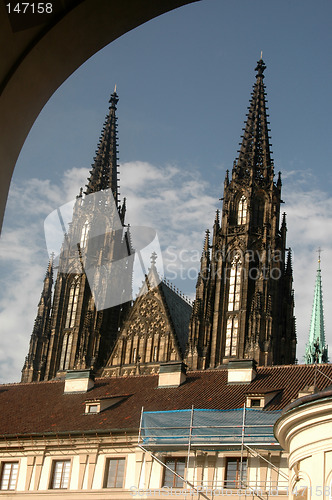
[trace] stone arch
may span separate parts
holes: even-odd
[[[200,0],[161,0],[157,2],[129,0],[118,1],[114,0],[66,0],[61,3],[60,11],[51,13],[40,25],[14,26],[4,7],[0,13],[0,29],[7,42],[0,50],[1,57],[0,74],[0,92],[2,96],[0,107],[0,127],[3,132],[0,148],[0,155],[2,159],[0,170],[0,230],[11,178],[19,153],[34,122],[45,104],[62,83],[83,63],[101,49],[127,32],[162,14],[179,7]]]

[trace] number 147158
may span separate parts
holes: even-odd
[[[17,13],[18,14],[51,14],[53,11],[53,6],[51,2],[43,3],[45,2],[30,2],[32,3],[24,2],[18,2],[14,4],[10,3],[6,4],[7,9],[9,14]]]

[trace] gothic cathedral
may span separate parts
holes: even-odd
[[[95,373],[107,376],[153,373],[158,371],[160,362],[184,361],[190,369],[212,369],[234,359],[254,359],[259,365],[290,364],[295,362],[296,343],[291,252],[286,247],[286,215],[280,223],[281,177],[275,183],[273,161],[271,157],[264,77],[265,64],[261,58],[256,67],[257,74],[238,158],[234,163],[230,180],[228,170],[225,177],[222,215],[217,211],[211,240],[207,230],[196,288],[196,297],[192,308],[181,294],[157,275],[154,256],[139,294],[135,301],[129,300],[132,284],[132,267],[135,250],[131,244],[130,229],[125,223],[126,202],[120,204],[118,187],[117,132],[116,106],[119,100],[115,90],[111,97],[109,110],[84,195],[81,188],[74,207],[72,222],[65,236],[59,257],[58,270],[53,292],[53,259],[49,262],[29,347],[22,373],[22,382],[46,380],[63,376],[67,370],[92,368]],[[124,297],[121,303],[104,308],[98,307],[82,262],[88,251],[93,264],[103,270],[109,261],[125,261],[126,272],[115,277]],[[112,295],[115,281],[99,272],[93,277],[105,296]],[[95,193],[111,193],[112,203],[104,201],[92,202],[89,196]],[[116,227],[107,220],[119,220]]]

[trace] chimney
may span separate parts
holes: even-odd
[[[186,381],[186,366],[183,362],[179,361],[173,361],[175,362],[160,363],[158,387],[162,388],[167,387],[178,387]]]
[[[64,393],[84,393],[93,388],[94,386],[94,378],[90,369],[84,370],[68,370],[66,374],[65,379]]]
[[[247,384],[251,382],[255,379],[257,375],[256,368],[257,362],[252,359],[248,360],[241,359],[229,361],[227,366],[228,368],[228,384]]]

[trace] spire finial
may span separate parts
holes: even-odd
[[[150,259],[152,266],[155,266],[157,258],[157,256],[156,252],[153,252],[151,255]]]
[[[114,92],[111,94],[109,102],[111,105],[110,109],[111,108],[114,108],[116,111],[116,107],[119,100],[116,90],[116,85],[115,83]]]
[[[264,74],[263,74],[266,68],[266,66],[262,58],[263,57],[261,57],[259,61],[257,63],[257,67],[256,65],[255,71],[257,71],[256,78],[260,77],[264,78]],[[261,55],[262,56],[262,52]]]
[[[262,60],[263,52],[264,51],[261,51],[260,56],[260,60]]]
[[[320,267],[321,259],[321,254],[322,250],[320,246],[317,250],[318,254],[318,263]]]

